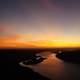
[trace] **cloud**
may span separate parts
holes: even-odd
[[[53,10],[57,9],[57,5],[54,3],[53,3],[49,0],[41,0],[42,6],[47,9],[51,10],[55,9]]]
[[[32,34],[11,34],[13,35],[1,36],[0,37],[0,41],[1,39],[4,40],[17,40],[17,41],[21,39],[21,40],[28,39],[32,38]]]
[[[18,40],[20,39],[24,39],[26,37],[28,40],[29,36],[30,35],[24,35],[16,34],[18,35],[3,37],[5,36],[1,37],[0,38],[0,48],[34,48],[38,46],[32,44],[27,41],[26,42]]]
[[[50,12],[53,13],[57,13],[59,14],[62,13],[60,14],[64,13],[64,7],[58,2],[60,1],[52,0],[40,0],[42,6],[44,10],[44,11],[48,11],[48,13]]]
[[[4,23],[0,23],[0,37],[3,36],[9,36],[15,34],[15,30],[14,29],[10,24]]]

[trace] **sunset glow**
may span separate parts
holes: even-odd
[[[0,13],[1,11],[0,17],[1,15],[0,22],[0,48],[8,48],[6,47],[13,48],[40,48],[64,47],[80,47],[80,3],[79,5],[80,1],[78,0],[60,0],[62,1],[56,0],[15,0],[11,1],[11,0],[6,1],[8,0],[2,1],[4,0],[0,0]]]
[[[20,36],[16,36],[12,38],[13,37],[5,37],[0,39],[0,48],[64,48],[68,47],[69,48],[80,47],[80,42],[70,42],[66,41],[68,42],[64,41],[63,42],[57,41],[56,42],[54,38],[53,42],[51,38],[51,40],[40,40],[36,41],[35,39],[35,41],[31,40],[33,41],[29,40],[30,37],[30,39],[32,38],[28,35],[24,36],[26,35],[21,36],[23,35]],[[27,36],[29,37],[26,37]]]

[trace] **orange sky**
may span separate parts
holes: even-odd
[[[54,41],[50,40],[52,41],[48,40],[32,40],[33,36],[32,38],[32,35],[28,35],[30,34],[26,35],[20,35],[12,36],[4,37],[0,37],[0,48],[51,48],[49,47],[53,48],[51,47],[55,48],[59,48],[72,47],[72,48],[75,47],[80,47],[80,42],[76,42],[62,41],[56,41],[52,40]]]
[[[42,47],[42,48],[44,47],[48,48],[46,47],[80,47],[80,4],[80,0],[46,0],[8,0],[8,3],[7,0],[3,1],[4,0],[0,0],[0,13],[1,11],[0,17],[1,15],[0,22],[0,48],[11,47],[23,48]]]

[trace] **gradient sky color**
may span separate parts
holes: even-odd
[[[35,46],[37,44],[37,46],[44,44],[45,44],[45,41],[47,45],[44,46],[54,46],[54,42],[55,43],[57,43],[57,46],[64,45],[62,44],[67,45],[65,44],[70,43],[69,45],[73,43],[74,44],[77,46],[79,46],[80,40],[80,1],[78,0],[0,0],[0,42],[3,42],[3,44],[6,40],[8,43],[5,45],[9,44],[9,40],[10,41],[25,43],[29,43],[33,42]],[[53,45],[51,45],[47,44],[48,41],[50,44],[53,43]],[[38,43],[35,43],[36,42],[40,42],[40,44]]]

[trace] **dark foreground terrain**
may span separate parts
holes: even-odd
[[[6,80],[4,79],[9,80],[49,80],[49,79],[43,76],[38,73],[33,71],[33,70],[28,68],[24,68],[20,66],[19,65],[18,63],[23,60],[25,60],[32,57],[32,55],[33,57],[35,53],[40,52],[39,50],[26,50],[20,49],[22,50],[18,49],[0,49],[0,80]]]
[[[27,68],[21,67],[18,63],[20,62],[28,59],[33,58],[33,56],[37,53],[45,51],[49,51],[53,53],[54,52],[56,52],[57,54],[57,57],[65,61],[72,62],[80,63],[80,51],[79,49],[77,50],[72,51],[71,49],[69,50],[67,49],[62,51],[62,49],[60,49],[59,48],[60,52],[60,53],[57,52],[59,51],[57,50],[59,49],[5,49],[0,49],[0,80],[6,80],[4,79],[9,80],[51,80],[41,75],[37,72],[36,72],[31,69],[26,67]],[[53,63],[53,67],[51,68],[49,66],[48,71],[49,69],[49,68],[52,69],[48,72],[50,72],[49,76],[50,75],[54,73],[55,75],[55,71],[54,67],[55,61],[54,63],[55,59],[53,58],[51,58],[53,62],[49,63],[51,66]],[[75,69],[71,71],[72,72],[71,74],[73,75],[73,72],[72,71],[74,71],[78,68],[73,68]],[[58,64],[58,68],[60,68],[59,66]],[[65,70],[64,72],[67,74]],[[60,63],[62,66],[63,64]],[[69,70],[70,71],[72,69],[72,68]],[[73,79],[76,80],[76,78]],[[54,80],[56,79],[51,79]],[[68,65],[70,65],[69,63]],[[65,67],[67,67],[66,65]],[[74,67],[73,65],[72,67]],[[57,73],[59,73],[58,71]],[[62,74],[61,72],[60,74]],[[75,73],[74,75],[76,75]],[[52,75],[51,77],[53,77]],[[70,78],[69,80],[71,80]],[[65,65],[65,62],[64,64]],[[63,72],[63,69],[62,70]]]

